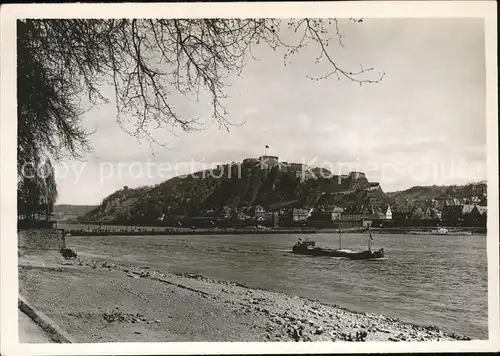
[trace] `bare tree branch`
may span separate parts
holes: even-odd
[[[359,84],[380,82],[384,73],[376,74],[373,68],[354,70],[340,67],[333,55],[330,34],[336,36],[338,45],[345,46],[338,19],[294,19],[284,22],[278,19],[98,19],[89,20],[57,19],[19,20],[18,31],[19,57],[22,61],[19,74],[20,88],[27,89],[34,80],[40,92],[34,94],[35,101],[19,90],[20,104],[18,114],[22,123],[19,136],[21,151],[47,150],[53,153],[66,151],[73,155],[90,148],[87,141],[88,133],[80,126],[83,113],[80,103],[83,94],[87,95],[92,104],[109,101],[103,90],[107,85],[113,87],[118,121],[121,128],[139,140],[146,139],[161,145],[153,136],[152,129],[193,131],[203,129],[203,125],[199,117],[185,117],[174,104],[179,96],[197,102],[202,94],[209,94],[212,120],[227,130],[233,125],[224,105],[230,77],[241,74],[248,59],[255,59],[251,46],[265,45],[274,50],[283,48],[285,66],[292,56],[306,47],[316,48],[320,52],[315,61],[325,61],[332,69],[315,80],[328,79],[333,75]],[[287,29],[296,35],[294,40],[288,40],[284,33]],[[27,148],[36,141],[39,147]],[[363,19],[349,19],[357,24]],[[42,120],[34,125],[34,119]]]

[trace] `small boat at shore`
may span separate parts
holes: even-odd
[[[440,228],[432,230],[431,231],[431,235],[448,235],[449,232],[448,229],[441,227]]]
[[[299,239],[299,241],[293,246],[292,251],[293,253],[297,254],[313,256],[340,257],[346,258],[354,260],[358,260],[377,259],[384,258],[384,252],[383,248],[376,251],[371,251],[371,240],[373,240],[371,233],[368,242],[368,250],[364,251],[354,251],[342,249],[341,244],[341,231],[339,231],[339,249],[332,249],[326,248],[316,247],[315,242],[308,239],[303,240]]]
[[[411,230],[407,233],[413,235],[430,235],[451,236],[470,236],[472,235],[472,231],[465,231],[467,230],[459,231],[461,230],[451,231],[443,227],[439,227],[441,228],[426,231],[424,230]]]
[[[472,231],[463,231],[457,230],[451,231],[445,228],[441,227],[439,228],[431,231],[431,235],[442,235],[461,236],[470,236],[472,235]]]

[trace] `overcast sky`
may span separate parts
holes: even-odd
[[[209,165],[263,155],[265,144],[270,146],[266,153],[279,156],[282,161],[309,163],[313,166],[322,166],[344,173],[352,169],[364,171],[370,181],[379,181],[384,191],[407,189],[414,185],[459,184],[486,179],[485,65],[483,24],[481,19],[365,19],[363,23],[341,22],[344,47],[337,46],[331,49],[333,57],[344,68],[357,70],[361,64],[386,73],[382,82],[363,86],[333,77],[323,81],[312,81],[305,76],[323,74],[327,67],[313,64],[319,48],[312,46],[293,58],[291,64],[284,66],[282,54],[259,46],[254,52],[260,61],[249,61],[241,78],[232,78],[226,102],[230,121],[244,124],[234,127],[228,132],[215,125],[201,132],[172,134],[168,132],[156,133],[158,140],[169,141],[168,148],[138,142],[120,129],[115,119],[116,111],[113,104],[100,106],[85,114],[84,126],[96,131],[91,140],[94,151],[86,156],[86,162],[65,161],[57,167],[58,204],[99,204],[103,198],[126,185],[132,187],[159,183],[173,175],[189,172],[191,160]],[[187,117],[197,115],[211,121],[211,112],[208,103],[180,105],[179,111]]]

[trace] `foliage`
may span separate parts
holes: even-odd
[[[41,57],[44,53],[43,46],[36,41],[37,36],[42,36],[32,27],[32,20],[17,22],[18,38],[17,44],[18,56],[17,79],[18,151],[17,155],[18,163],[18,177],[22,174],[21,170],[24,164],[42,161],[44,155],[49,154],[56,158],[60,158],[62,153],[66,151],[77,156],[79,148],[88,149],[87,131],[82,129],[80,121],[83,111],[80,107],[80,99],[81,89],[76,78],[72,78],[66,74],[62,63],[53,63]]]
[[[53,214],[55,202],[58,194],[55,179],[55,173],[51,161],[47,159],[39,165],[30,165],[25,167],[23,176],[18,181],[18,216],[22,219],[28,219],[32,220],[41,215],[48,221]]]
[[[486,183],[470,183],[465,185],[437,186],[416,186],[403,191],[393,192],[387,193],[388,197],[392,200],[392,204],[399,208],[403,208],[408,204],[412,202],[417,205],[427,204],[430,206],[432,199],[472,198],[470,197],[477,196],[480,200],[480,205],[486,205],[486,196],[484,195],[487,191],[487,187]]]

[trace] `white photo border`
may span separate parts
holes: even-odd
[[[1,9],[1,131],[0,190],[1,200],[0,218],[1,238],[1,353],[7,355],[79,355],[88,354],[99,355],[112,354],[119,355],[142,354],[239,354],[288,353],[292,354],[315,353],[352,353],[433,352],[500,351],[499,296],[499,254],[498,165],[497,46],[496,2],[492,1],[388,1],[356,2],[204,3],[183,3],[161,4],[150,3],[102,4],[33,4],[3,5]],[[18,338],[17,296],[18,288],[16,223],[17,219],[16,178],[16,99],[16,20],[26,18],[158,18],[163,17],[276,17],[280,18],[303,17],[372,18],[413,18],[417,17],[434,18],[484,18],[486,58],[486,83],[488,203],[488,232],[487,241],[488,281],[489,339],[481,341],[427,342],[369,342],[365,343],[327,342],[302,343],[280,342],[178,342],[63,344],[19,344]]]

